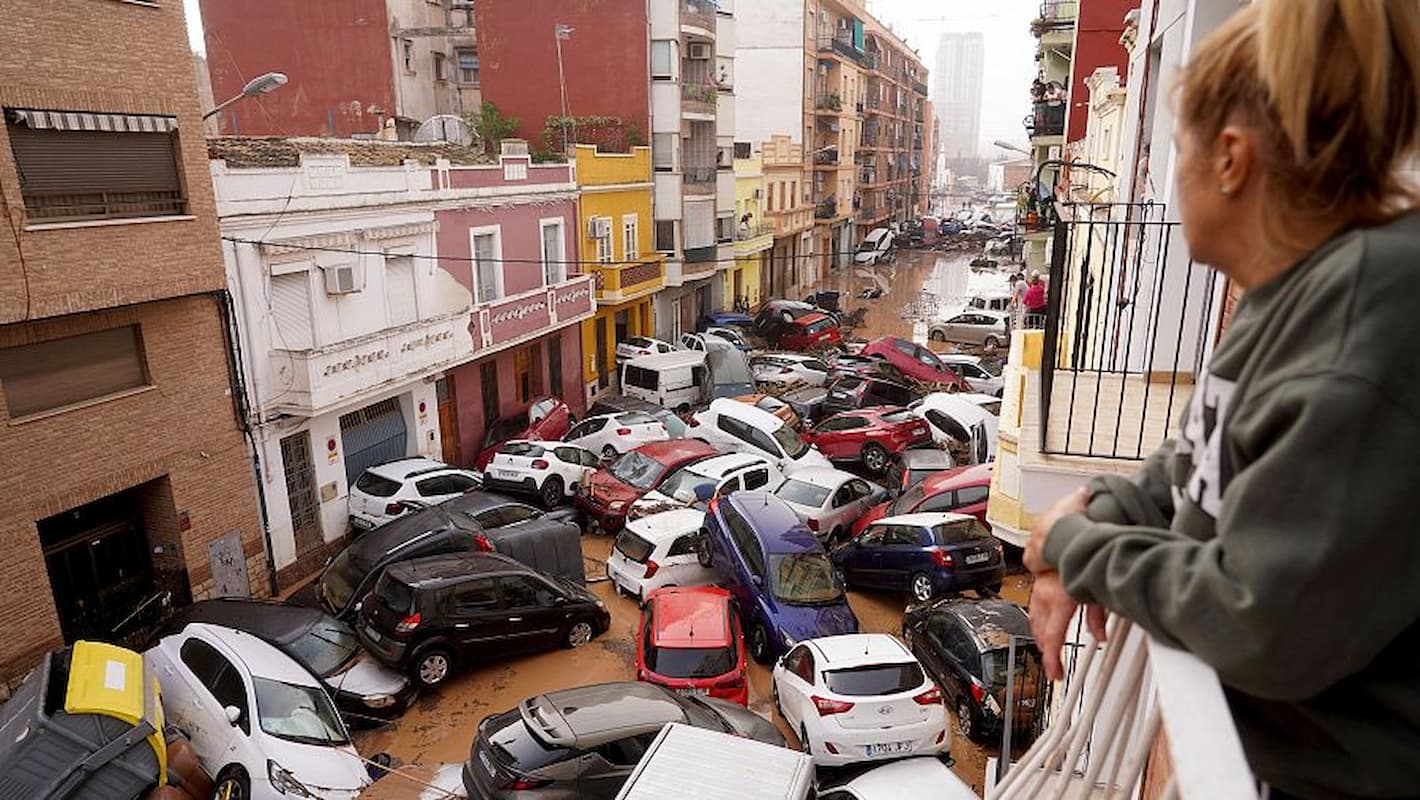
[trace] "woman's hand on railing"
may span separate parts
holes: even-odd
[[[1060,499],[1036,519],[1023,555],[1023,563],[1035,576],[1030,599],[1030,621],[1033,634],[1041,651],[1047,674],[1052,680],[1061,680],[1065,676],[1061,656],[1067,633],[1079,605],[1066,591],[1059,574],[1044,558],[1044,545],[1051,529],[1060,518],[1073,514],[1085,514],[1089,498],[1088,490],[1082,487]],[[1086,609],[1086,624],[1097,642],[1105,642],[1108,613],[1103,607],[1088,605]]]

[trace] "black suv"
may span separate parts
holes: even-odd
[[[1008,601],[996,599],[975,601],[952,599],[906,609],[902,631],[904,641],[945,694],[948,705],[955,710],[959,729],[964,736],[979,741],[1001,733],[1003,723],[1001,711],[1005,706],[1008,676],[1013,675],[1011,691],[1015,708],[1013,716],[1013,743],[1028,744],[1039,734],[1048,687],[1039,652],[1030,631],[1029,621],[1023,609]],[[1010,643],[1016,639],[1015,666],[1010,668]]]
[[[370,599],[361,608],[357,632],[362,643],[375,657],[397,669],[406,669],[419,685],[428,689],[444,682],[457,665],[484,658],[562,646],[579,647],[609,629],[610,617],[604,603],[575,582],[548,577],[498,553],[462,553],[418,558],[393,564],[381,576]]]
[[[907,406],[922,396],[907,384],[874,377],[848,375],[837,379],[830,386],[821,411],[825,418],[839,412],[875,406]]]

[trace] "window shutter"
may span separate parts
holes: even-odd
[[[307,350],[313,347],[309,288],[310,272],[303,271],[273,276],[271,280],[271,310],[276,335],[275,344],[277,348],[288,350]]]
[[[414,260],[409,257],[386,258],[386,288],[390,319],[390,324],[395,326],[408,324],[417,320],[416,284],[414,270]]]
[[[175,156],[175,136],[168,133],[127,133],[96,131],[35,130],[21,125],[9,125],[8,131],[26,206],[32,217],[45,219],[141,216],[185,213],[185,204]]]

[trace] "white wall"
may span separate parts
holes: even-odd
[[[657,172],[654,176],[654,215],[656,220],[673,220],[681,218],[682,180],[680,174]]]
[[[674,133],[679,139],[682,123],[680,112],[681,106],[681,90],[679,82],[653,81],[651,88],[651,96],[652,116],[651,125],[653,133]]]
[[[649,17],[652,39],[679,39],[679,12],[680,0],[649,0]]]
[[[737,73],[735,138],[740,141],[763,142],[776,133],[788,133],[794,142],[802,142],[804,75],[804,31],[803,4],[801,0],[753,0],[739,5],[736,10],[737,36],[735,53]]]

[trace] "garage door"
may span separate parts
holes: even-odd
[[[391,398],[341,416],[340,423],[345,459],[347,482],[352,483],[368,467],[407,456],[405,420],[397,398]]]

